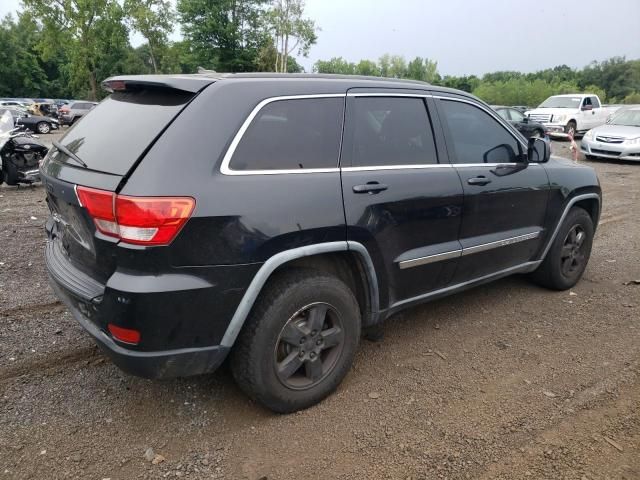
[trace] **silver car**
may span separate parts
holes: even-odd
[[[616,113],[608,120],[607,124],[599,126],[588,131],[584,136],[581,143],[581,149],[587,158],[601,157],[606,158],[640,161],[640,106],[627,108]]]

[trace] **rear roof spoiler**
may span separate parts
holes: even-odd
[[[211,76],[196,74],[186,74],[184,75],[140,75],[118,76],[110,77],[102,82],[103,89],[111,93],[115,91],[124,91],[132,87],[150,87],[174,89],[193,93],[197,93],[210,84],[215,82],[217,78]]]

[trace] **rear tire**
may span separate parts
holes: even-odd
[[[547,288],[557,290],[565,290],[574,287],[582,276],[587,265],[591,251],[594,232],[593,222],[589,214],[583,209],[579,207],[574,207],[569,212],[558,232],[543,262],[531,276],[536,283]]]
[[[336,389],[350,369],[360,338],[360,313],[357,301],[348,286],[337,278],[315,270],[298,269],[281,273],[271,280],[256,302],[231,353],[231,369],[236,382],[245,393],[259,403],[278,413],[288,413],[307,408],[321,401]]]

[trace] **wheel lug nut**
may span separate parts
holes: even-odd
[[[311,333],[312,336],[316,336],[317,332],[316,330],[313,330]]]
[[[322,343],[322,339],[318,339],[316,342],[316,345],[321,345]]]
[[[302,349],[299,353],[299,356],[300,358],[304,357],[305,353]]]
[[[313,359],[317,356],[316,355],[315,352],[311,352],[310,354],[310,358]]]
[[[302,344],[306,342],[306,338],[304,337],[303,336],[300,340],[300,344]]]

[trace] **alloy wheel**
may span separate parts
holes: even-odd
[[[571,228],[566,237],[562,248],[560,257],[561,265],[561,271],[566,277],[570,277],[582,268],[586,255],[586,233],[581,225],[576,225]]]
[[[274,365],[277,377],[282,384],[288,388],[296,390],[305,390],[318,384],[331,373],[342,353],[344,341],[344,331],[339,313],[333,306],[327,303],[314,303],[306,306],[296,312],[287,322],[282,329],[277,340],[274,353]]]

